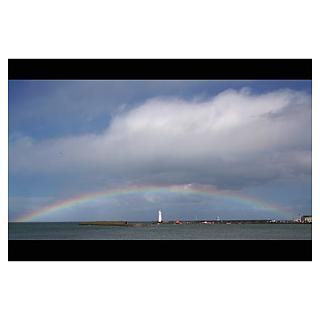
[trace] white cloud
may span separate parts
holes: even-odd
[[[155,183],[159,181],[171,183],[212,183],[218,186],[234,186],[253,183],[259,183],[266,180],[311,173],[311,97],[304,93],[291,90],[283,90],[257,95],[251,93],[249,89],[227,90],[209,100],[203,101],[199,100],[187,101],[176,98],[159,98],[153,99],[125,113],[118,114],[107,129],[101,135],[83,135],[40,141],[36,141],[29,137],[19,137],[10,143],[10,171],[16,174],[56,174],[75,173],[79,175],[97,174],[99,180],[102,174],[115,179],[124,177],[133,181],[138,180],[151,183]]]

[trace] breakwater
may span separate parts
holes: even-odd
[[[80,225],[84,225],[89,226],[87,225],[100,226],[126,226],[128,227],[141,226],[144,224],[140,223],[134,223],[126,221],[84,221],[79,223]]]
[[[144,226],[150,224],[150,223],[155,224],[161,224],[165,225],[170,224],[174,224],[178,225],[183,224],[303,224],[310,222],[304,222],[293,220],[263,220],[259,219],[257,220],[170,220],[161,222],[143,221],[139,222],[121,221],[85,221],[79,222],[80,225],[109,226],[118,226],[137,227]]]

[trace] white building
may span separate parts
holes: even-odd
[[[307,215],[301,217],[301,222],[304,223],[312,223],[312,216],[305,216]]]
[[[160,209],[158,212],[158,223],[162,223],[162,213]]]

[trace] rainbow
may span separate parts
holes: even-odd
[[[24,222],[35,221],[40,217],[44,217],[63,210],[79,206],[101,198],[109,198],[132,194],[147,193],[158,193],[160,192],[182,194],[195,194],[212,196],[237,201],[242,204],[268,211],[283,214],[287,214],[291,213],[288,209],[272,203],[264,201],[252,196],[237,192],[219,190],[211,186],[205,185],[199,185],[190,184],[186,185],[132,185],[124,187],[113,188],[96,192],[82,194],[60,201],[54,203],[50,205],[25,214],[16,221],[19,222]]]

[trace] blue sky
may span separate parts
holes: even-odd
[[[311,212],[311,81],[9,81],[9,219],[14,220],[26,213],[79,194],[132,184],[200,184],[209,185],[221,190],[235,191],[289,208],[293,215]],[[249,218],[284,217],[279,214],[224,200],[207,197],[139,194],[89,203],[82,207],[73,208],[47,216],[46,221],[71,220],[114,219],[149,220],[153,219],[152,213],[162,207],[168,218],[214,218],[218,215],[227,218]]]

